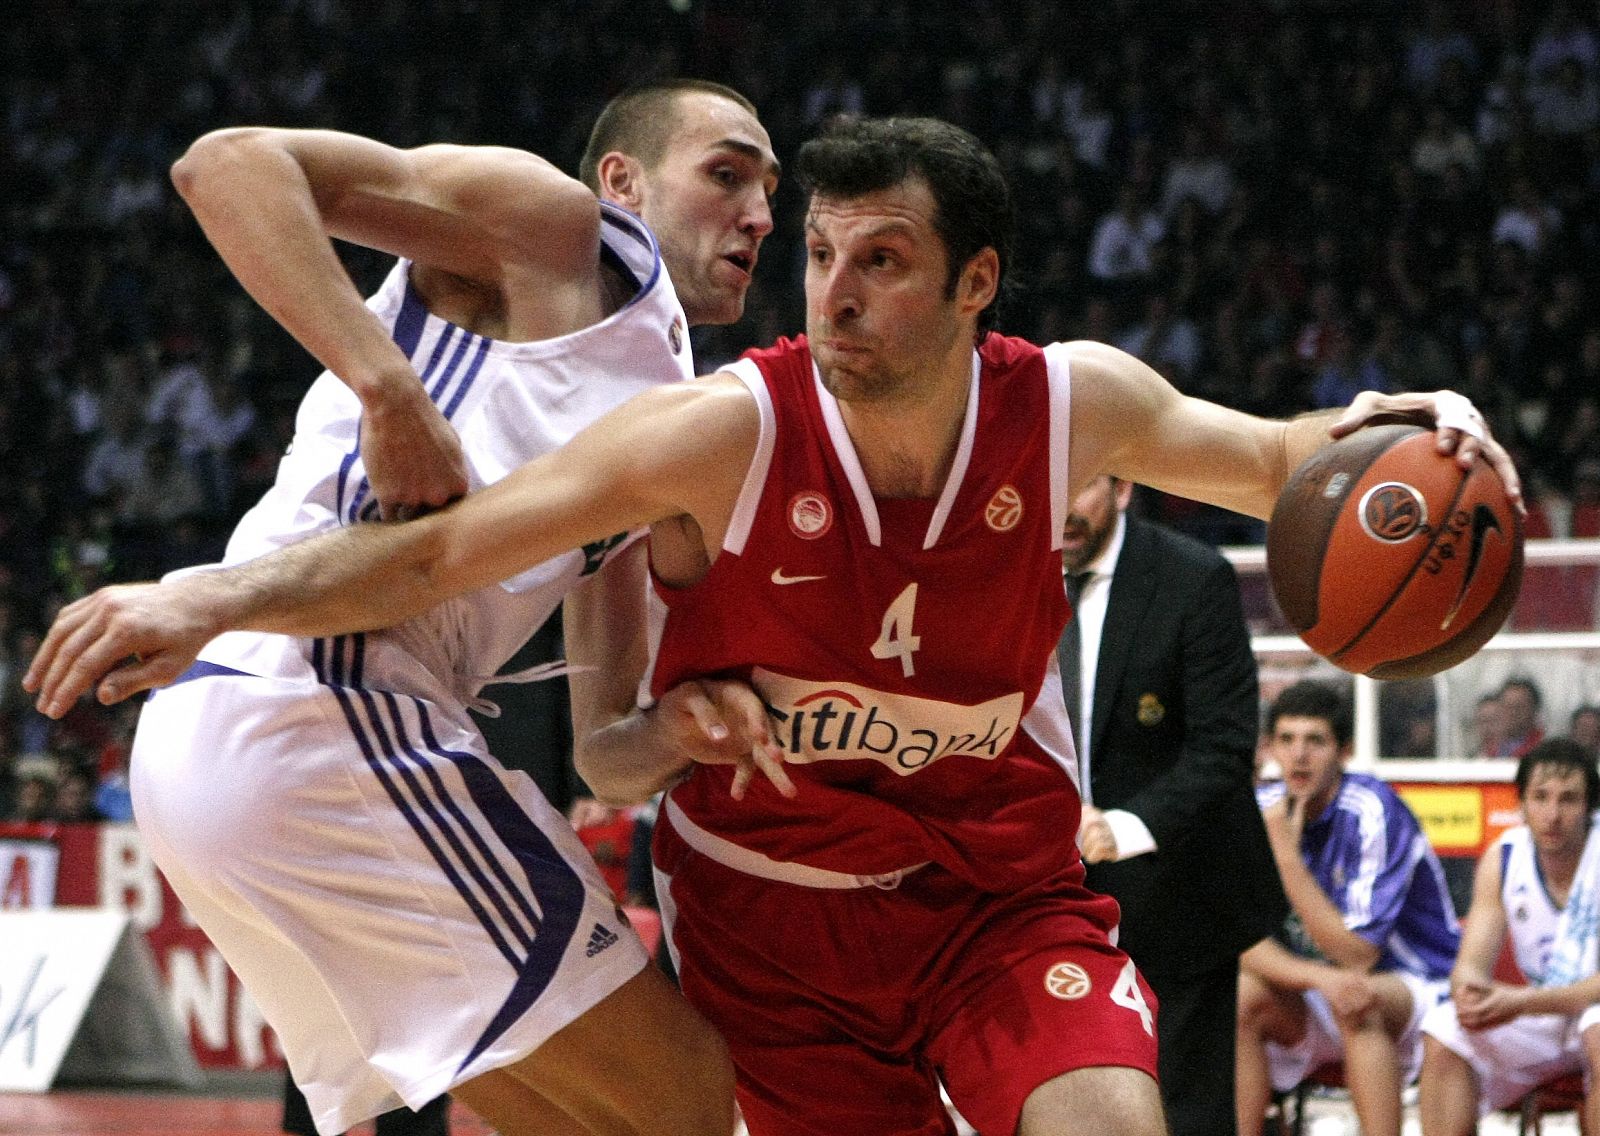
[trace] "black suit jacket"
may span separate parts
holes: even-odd
[[[1097,666],[1090,732],[1093,804],[1102,809],[1124,809],[1137,815],[1150,830],[1158,850],[1117,863],[1089,866],[1088,885],[1117,898],[1123,910],[1119,944],[1147,971],[1177,976],[1213,967],[1277,930],[1288,909],[1253,792],[1253,759],[1258,729],[1257,675],[1234,570],[1215,548],[1129,515],[1124,543],[1112,580]]]

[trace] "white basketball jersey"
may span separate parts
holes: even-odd
[[[1530,830],[1524,825],[1518,825],[1503,833],[1497,844],[1502,876],[1501,897],[1513,950],[1518,966],[1530,983],[1539,984],[1546,970],[1561,910],[1552,901],[1539,868]]]
[[[548,340],[514,343],[486,339],[428,313],[409,281],[409,262],[400,261],[367,305],[385,321],[433,399],[460,435],[474,491],[561,445],[604,413],[645,389],[694,376],[686,319],[649,228],[624,210],[602,203],[602,260],[634,277],[639,291],[622,309],[588,329]],[[636,533],[618,536],[559,556],[504,582],[458,598],[387,630],[313,640],[244,632],[227,633],[206,646],[202,660],[263,677],[385,689],[446,703],[469,701],[556,609],[567,590]],[[224,563],[245,561],[329,529],[376,518],[377,508],[359,451],[360,402],[342,382],[327,371],[317,379],[300,405],[293,443],[280,464],[275,484],[241,521],[229,542]]]

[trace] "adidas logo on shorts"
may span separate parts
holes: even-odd
[[[619,937],[616,933],[597,923],[593,928],[586,951],[586,957],[592,958],[619,941]]]

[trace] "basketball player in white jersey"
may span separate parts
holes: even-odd
[[[1545,740],[1519,761],[1516,782],[1523,823],[1506,831],[1480,858],[1457,961],[1451,976],[1452,999],[1433,1008],[1422,1023],[1424,1052],[1418,1107],[1424,1136],[1468,1136],[1486,1112],[1511,1106],[1545,1080],[1582,1070],[1588,1091],[1583,1105],[1583,1131],[1600,1131],[1600,1099],[1591,1082],[1600,1051],[1600,978],[1589,965],[1564,975],[1555,961],[1575,918],[1593,923],[1600,882],[1584,876],[1597,865],[1593,819],[1600,802],[1600,776],[1592,758],[1568,738]],[[1508,984],[1494,978],[1496,963],[1507,938],[1527,985]]]
[[[611,800],[637,799],[668,785],[699,833],[678,832],[698,879],[722,881],[738,899],[718,926],[736,937],[694,955],[698,990],[735,1042],[751,1133],[949,1131],[933,1075],[937,1067],[959,1108],[988,1132],[1156,1135],[1165,1131],[1155,1080],[1152,1013],[1131,966],[1114,951],[1099,899],[1082,892],[1073,815],[1043,815],[1028,795],[996,800],[983,775],[1040,786],[1075,813],[1064,707],[1051,660],[1066,610],[1059,583],[1060,519],[1085,484],[1105,472],[1266,517],[1290,471],[1329,438],[1384,413],[1440,424],[1440,449],[1493,462],[1516,494],[1515,471],[1460,396],[1366,395],[1339,414],[1272,423],[1183,396],[1135,358],[1097,343],[1034,345],[988,334],[1008,246],[1009,197],[994,159],[966,132],[931,119],[843,121],[818,140],[807,226],[807,340],[780,344],[759,363],[638,397],[562,448],[448,509],[404,526],[371,526],[302,543],[253,564],[158,585],[106,590],[61,612],[25,681],[55,715],[96,681],[105,700],[175,678],[207,639],[230,626],[317,635],[379,626],[609,533],[650,522],[652,566],[678,653],[751,651],[742,668],[784,701],[793,785],[732,779],[744,809],[713,809],[696,783],[713,774],[670,744],[650,745],[659,710],[626,721],[590,749],[585,778]],[[763,488],[799,444],[830,480],[786,497]],[[712,609],[738,606],[697,645],[680,603]],[[877,1015],[904,1016],[893,1050],[872,1045]],[[979,672],[1008,640],[1020,656],[999,679]],[[886,567],[876,580],[830,541],[846,541]],[[924,929],[954,914],[958,922],[944,946]],[[933,738],[889,756],[888,735]],[[908,1000],[902,992],[930,975],[953,975]],[[715,888],[694,895],[697,916],[712,916]],[[991,490],[984,481],[1014,465],[1019,479]],[[897,911],[918,922],[915,938],[897,935]],[[886,1100],[874,1087],[890,1082],[905,1095]],[[754,732],[757,746],[778,748],[771,732]],[[1022,445],[1007,457],[1005,438],[1015,428]],[[767,365],[784,369],[781,399]],[[953,776],[974,791],[950,794]]]
[[[378,1113],[452,1092],[505,1133],[726,1133],[732,1129],[731,1071],[721,1042],[654,968],[568,824],[525,777],[495,763],[467,711],[483,685],[567,597],[570,661],[598,664],[572,681],[578,727],[599,704],[630,709],[643,658],[641,558],[622,529],[376,634],[311,639],[246,633],[218,638],[192,670],[144,709],[131,770],[137,817],[157,863],[264,1010],[322,1132],[341,1132]],[[580,182],[520,150],[440,145],[402,151],[359,137],[319,131],[228,130],[200,139],[174,167],[174,182],[243,286],[328,368],[307,394],[275,485],[237,527],[225,560],[238,563],[320,531],[434,508],[549,451],[634,393],[694,376],[687,326],[737,320],[770,216],[778,166],[752,105],[726,87],[681,80],[619,96],[598,121]],[[330,235],[400,256],[380,291],[364,304],[336,258]]]

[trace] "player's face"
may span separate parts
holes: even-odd
[[[1131,494],[1131,483],[1116,481],[1108,475],[1100,475],[1074,500],[1063,530],[1063,563],[1068,572],[1080,572],[1094,562],[1104,549],[1121,510],[1126,508]]]
[[[964,335],[970,345],[973,323],[963,320],[963,291],[972,267],[970,263],[953,297],[947,293],[947,251],[934,225],[937,204],[922,178],[915,176],[892,187],[849,198],[812,197],[806,223],[807,265],[805,281],[809,346],[825,387],[843,401],[902,401],[927,389],[930,375],[938,375]]]
[[[1575,769],[1549,765],[1536,765],[1531,772],[1521,805],[1524,820],[1531,832],[1536,846],[1543,853],[1560,856],[1580,854],[1587,835],[1589,817],[1583,773]]]
[[[769,197],[776,190],[779,168],[766,131],[755,117],[736,103],[707,91],[681,94],[676,103],[677,124],[655,168],[643,171],[644,194],[638,211],[656,235],[678,295],[690,324],[729,324],[741,317],[761,243],[773,228]]]
[[[1319,717],[1285,715],[1278,718],[1273,727],[1270,745],[1272,756],[1280,766],[1288,795],[1306,802],[1306,815],[1315,817],[1330,803],[1340,779],[1344,754],[1328,721]]]

